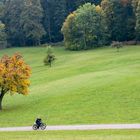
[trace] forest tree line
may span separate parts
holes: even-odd
[[[138,0],[81,0],[0,0],[0,46],[4,46],[6,43],[9,46],[25,46],[39,45],[44,43],[53,42],[51,43],[63,41],[63,36],[61,28],[62,28],[63,24],[68,16],[80,6],[88,2],[95,5],[95,6],[99,5],[103,12],[103,17],[105,21],[103,26],[107,28],[107,33],[109,37],[109,42],[114,41],[121,41],[140,40],[140,1]]]

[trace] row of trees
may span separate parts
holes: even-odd
[[[84,0],[86,1],[80,0],[70,0],[72,1],[66,0],[0,0],[0,20],[5,24],[8,43],[14,46],[35,45],[39,45],[40,43],[51,42],[56,42],[61,41],[63,40],[63,36],[61,33],[61,28],[64,21],[66,17],[69,13],[73,11],[80,5],[86,2],[90,2],[98,4],[100,3],[100,0]]]
[[[92,4],[99,5],[98,8],[101,12],[94,11],[98,16],[97,20],[95,16],[90,18],[89,16],[94,16],[92,15],[88,15],[90,21],[88,26],[92,26],[94,20],[98,22],[100,18],[104,18],[104,21],[102,20],[101,24],[107,28],[104,29],[109,31],[109,40],[124,41],[138,39],[136,40],[140,40],[140,27],[139,23],[140,19],[140,4],[139,0],[101,0],[86,0],[0,0],[0,37],[1,35],[4,41],[6,36],[6,40],[10,45],[14,46],[35,45],[39,45],[40,43],[53,42],[58,42],[63,40],[63,36],[61,30],[63,23],[68,15],[72,16],[72,12],[74,11],[80,6],[88,2]],[[98,30],[102,30],[102,25],[101,28],[97,28]],[[81,16],[78,20],[82,20]],[[102,31],[105,33],[106,35],[106,31]],[[80,28],[81,30],[82,26],[82,24]],[[90,44],[94,42],[90,42]],[[101,42],[99,45],[103,43]],[[89,37],[86,38],[89,39]],[[8,43],[3,43],[6,44]]]
[[[93,3],[97,5],[100,4],[101,0],[41,0],[42,5],[45,15],[44,13],[43,24],[46,31],[46,34],[44,38],[43,37],[43,42],[55,42],[62,41],[63,39],[63,35],[61,34],[61,30],[63,23],[64,22],[66,17],[72,12],[76,10],[80,5],[82,5],[87,2]]]
[[[127,41],[137,39],[135,40],[140,40],[139,33],[138,35],[139,29],[140,23],[139,25],[140,15],[139,17],[140,13],[139,11],[140,7],[140,1],[138,0],[102,0],[101,5],[102,8],[104,13],[106,22],[109,32],[111,36],[111,38],[109,39],[116,41]]]
[[[1,19],[5,25],[6,27],[7,41],[12,45],[34,45],[38,45],[40,44],[40,40],[45,33],[44,27],[43,26],[41,22],[42,22],[43,14],[43,10],[40,3],[40,0],[32,1],[30,4],[30,1],[22,0],[8,0],[10,1],[5,1],[2,7],[3,7],[3,9]]]
[[[62,32],[64,35],[64,39],[66,48],[72,50],[76,50],[87,49],[91,48],[105,45],[109,44],[113,41],[118,41],[120,42],[124,41],[137,40],[135,41],[140,40],[140,1],[134,0],[135,1],[125,0],[104,0],[101,2],[101,6],[96,6],[93,4],[88,3],[80,7],[75,11],[68,16],[64,23],[62,28]]]

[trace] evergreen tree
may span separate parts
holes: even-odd
[[[0,20],[2,20],[4,10],[4,6],[3,2],[0,1]]]
[[[67,8],[68,14],[71,13],[76,10],[77,7],[76,6],[75,1],[77,0],[66,0],[67,4]]]
[[[132,6],[130,1],[128,0],[122,1],[124,0],[103,0],[101,4],[105,14],[106,24],[107,22],[109,33],[110,31],[111,39],[111,40],[118,41],[122,41],[131,40],[135,38],[135,17],[134,15]]]
[[[44,10],[43,19],[43,25],[46,32],[46,34],[43,38],[43,42],[51,42],[52,40],[52,23],[51,25],[52,21],[52,18],[51,18],[53,11],[51,3],[51,0],[42,0],[41,2],[43,10]]]
[[[8,36],[7,38],[9,43],[14,46],[16,45],[16,46],[18,45],[22,46],[20,45],[24,45],[24,41],[22,37],[23,36],[23,32],[22,32],[20,24],[20,17],[23,7],[23,0],[14,0],[10,1],[11,0],[5,2],[5,6],[3,20],[6,27],[7,36]]]
[[[44,16],[44,26],[46,30],[47,34],[46,39],[47,37],[47,41],[51,42],[55,42],[62,41],[63,39],[63,37],[61,33],[61,28],[64,21],[66,17],[68,12],[67,11],[67,5],[66,0],[42,0],[42,3],[45,15]]]
[[[63,40],[63,37],[61,33],[61,30],[63,23],[64,22],[67,15],[67,13],[66,0],[55,0],[53,7],[54,11],[53,16],[53,24],[52,22],[53,26],[53,33],[52,33],[54,37],[53,41],[55,41],[53,42],[57,41]]]
[[[31,0],[25,0],[23,8],[21,14],[20,19],[20,23],[24,36],[25,40],[27,45],[40,45],[42,36],[45,35],[45,31],[41,23],[42,21],[43,16],[43,12],[40,2],[40,0],[35,0],[37,1]]]
[[[121,0],[121,3],[123,7],[121,8],[123,8],[122,19],[124,19],[124,22],[122,23],[124,35],[123,36],[123,41],[126,41],[135,39],[135,14],[133,10],[132,2],[129,0]]]
[[[140,41],[140,1],[139,1],[136,12],[136,39]]]

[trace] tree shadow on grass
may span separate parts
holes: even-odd
[[[10,105],[4,106],[3,107],[3,108],[1,112],[16,112],[14,111],[19,112],[17,111],[22,112],[20,111],[25,110],[25,106],[21,104],[19,105],[14,105],[8,106]],[[27,106],[27,108],[28,108],[28,107]],[[19,115],[20,115],[20,114],[19,113]]]

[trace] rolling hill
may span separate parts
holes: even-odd
[[[43,65],[43,61],[45,54],[46,49],[43,47],[17,48],[9,48],[11,49],[0,50],[0,56],[6,54],[11,55],[16,52],[20,52],[24,57],[27,63],[31,66],[32,70],[31,84],[30,89],[30,93],[28,96],[16,95],[12,96],[8,95],[5,96],[3,104],[3,110],[0,114],[0,127],[9,126],[25,126],[32,125],[36,117],[40,116],[48,125],[55,124],[84,124],[117,123],[140,123],[140,75],[140,46],[131,46],[122,48],[119,53],[115,49],[107,47],[102,48],[93,50],[75,52],[73,51],[67,51],[62,47],[54,47],[54,51],[57,59],[51,68]]]

